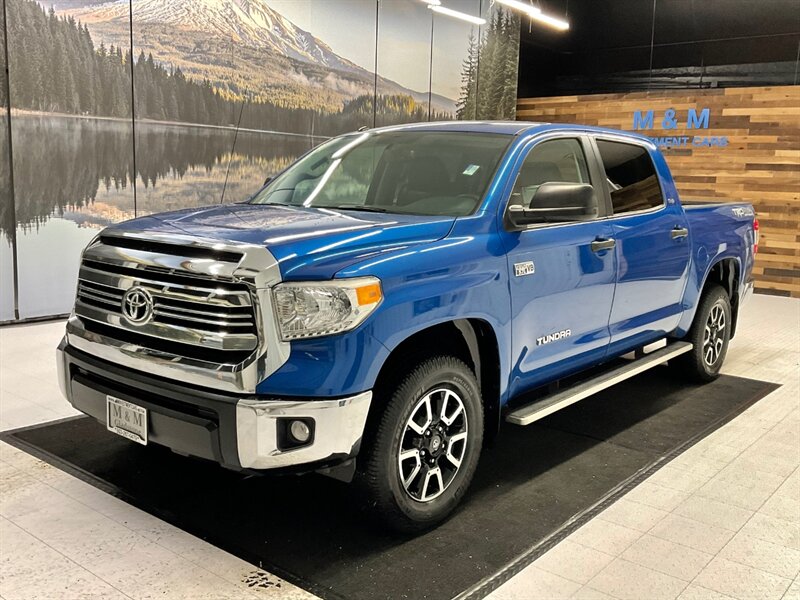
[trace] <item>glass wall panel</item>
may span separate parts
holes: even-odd
[[[169,11],[159,9],[155,2],[133,1],[133,22],[137,129],[138,209],[141,214],[179,208],[243,200],[258,189],[266,177],[282,169],[298,155],[330,135],[372,123],[372,100],[374,89],[375,3],[355,0],[250,2],[244,7],[226,2],[173,2]]]
[[[376,104],[376,122],[378,126],[412,122],[427,121],[429,117],[428,101],[430,94],[431,37],[434,16],[425,3],[414,0],[381,0],[379,4],[377,62],[378,80]],[[454,113],[455,100],[434,96],[430,111]]]
[[[482,26],[478,55],[476,97],[476,118],[482,120],[515,119],[519,60],[520,18],[518,11],[509,9],[498,3],[481,0],[481,15],[487,22]]]
[[[522,36],[523,46],[520,59],[520,98],[674,89],[715,88],[797,84],[796,70],[799,44],[797,10],[797,0],[701,2],[690,0],[539,0],[536,5],[548,14],[568,18],[570,30],[561,32],[530,24],[523,18]]]
[[[32,0],[6,0],[14,160],[12,166],[14,179],[20,315],[21,319],[69,312],[73,301],[81,250],[98,231],[109,224],[134,216],[130,83],[130,70],[126,58],[127,47],[116,38],[104,38],[83,9],[46,8]],[[127,8],[118,14],[115,27],[122,31],[128,26]]]
[[[723,7],[715,3],[696,3],[689,0],[670,0],[655,3],[653,38],[653,71],[649,89],[716,88],[796,84],[796,69],[799,43],[797,19],[786,18],[786,14],[797,13],[796,3],[774,0],[772,10],[765,10],[766,5],[745,0],[729,0]]]
[[[302,93],[309,98],[302,105],[315,109],[309,130],[302,132],[318,136],[328,136],[373,125],[375,78],[377,0],[270,0],[269,5],[303,31],[303,44],[313,56],[320,58],[322,70],[317,74],[304,65],[303,72],[307,79]]]
[[[15,293],[14,288],[14,265],[13,248],[15,229],[15,225],[10,166],[10,160],[8,100],[8,89],[6,72],[5,49],[5,0],[0,1],[0,51],[0,322],[11,320],[15,319],[14,310]]]
[[[434,110],[432,116],[433,120],[451,119],[472,120],[476,118],[476,101],[478,69],[478,54],[480,46],[481,26],[446,15],[434,13],[434,25],[432,63],[431,92],[436,101],[447,106],[448,110]],[[481,17],[481,0],[455,0],[447,3],[447,7],[471,16]]]

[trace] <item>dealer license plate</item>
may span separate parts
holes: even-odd
[[[148,433],[147,426],[147,409],[112,396],[107,395],[107,429],[130,440],[146,446]]]

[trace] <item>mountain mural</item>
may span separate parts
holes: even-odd
[[[135,0],[132,5],[136,25],[155,24],[168,24],[180,31],[200,32],[221,38],[227,38],[239,45],[270,51],[298,60],[340,70],[355,71],[363,70],[351,62],[338,56],[324,43],[307,31],[303,31],[266,4],[263,0]],[[127,0],[119,0],[82,12],[96,22],[120,20],[127,22],[129,14],[129,4]],[[79,11],[74,16],[82,16]]]
[[[296,6],[288,0],[63,0],[4,0],[9,86],[0,85],[0,120],[6,119],[12,127],[0,127],[0,148],[13,144],[13,157],[0,154],[0,321],[65,313],[72,305],[81,250],[97,229],[114,222],[159,211],[244,200],[265,181],[327,136],[372,126],[446,119],[513,119],[519,22],[497,3],[482,2],[487,23],[481,29],[435,17],[417,0],[301,0]],[[435,89],[449,89],[457,99],[434,94],[428,107],[428,80]],[[377,80],[372,70],[379,57],[385,70]],[[443,53],[454,59],[447,70],[441,68]],[[428,68],[439,59],[439,70],[429,75]],[[371,25],[378,9],[377,32]],[[475,12],[482,4],[471,0]],[[38,249],[47,249],[46,261]]]
[[[347,100],[373,93],[376,81],[374,73],[335,53],[325,42],[294,24],[262,0],[134,0],[130,6],[127,0],[88,5],[78,2],[56,4],[59,12],[87,25],[96,41],[123,47],[129,44],[129,20],[132,6],[135,52],[152,53],[160,63],[179,69],[190,78],[207,79],[227,97],[240,99],[244,94],[290,108],[309,108],[330,111],[341,109]],[[377,86],[379,95],[409,95],[418,103],[428,103],[428,93],[409,89],[389,79],[378,77]],[[454,114],[456,100],[433,94],[431,100],[433,110]]]

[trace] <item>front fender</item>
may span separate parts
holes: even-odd
[[[392,351],[412,335],[434,325],[460,319],[479,319],[489,323],[495,332],[500,350],[501,373],[509,372],[510,299],[505,254],[497,239],[488,232],[469,235],[455,227],[451,235],[441,240],[373,257],[344,269],[337,277],[375,276],[381,279],[384,296],[382,304],[359,328],[346,334],[293,342],[289,360],[258,387],[258,393],[281,396],[294,395],[318,397],[344,396],[372,389],[383,366]],[[505,394],[507,381],[501,377],[501,398]]]

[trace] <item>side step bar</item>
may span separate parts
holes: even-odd
[[[626,364],[545,398],[518,408],[507,414],[506,421],[518,425],[528,425],[553,413],[603,390],[689,351],[693,348],[693,344],[688,342],[674,342],[660,349],[633,360]]]

